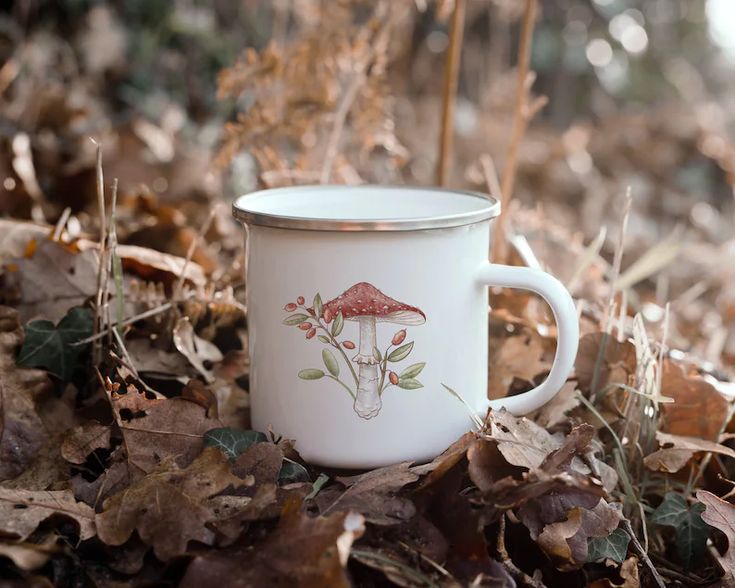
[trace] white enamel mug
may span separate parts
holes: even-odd
[[[294,438],[298,452],[310,463],[343,468],[372,468],[402,461],[430,460],[473,426],[470,409],[483,417],[488,408],[504,407],[516,415],[538,409],[558,392],[572,368],[578,344],[578,317],[570,295],[557,279],[539,270],[488,263],[491,220],[501,212],[497,200],[471,192],[428,188],[365,186],[304,186],[263,190],[240,197],[233,205],[233,215],[246,225],[246,293],[248,313],[252,428]],[[558,340],[555,360],[546,381],[526,393],[492,401],[487,398],[488,366],[488,285],[521,288],[538,293],[550,304],[557,322]],[[465,402],[446,390],[453,389]]]

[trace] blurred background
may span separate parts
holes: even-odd
[[[102,2],[79,0],[3,2],[0,25],[0,215],[53,223],[69,208],[69,230],[96,230],[95,141],[102,145],[106,178],[119,178],[119,235],[122,242],[147,246],[183,256],[207,213],[220,201],[215,220],[194,258],[216,282],[240,284],[240,235],[229,217],[228,203],[238,194],[259,187],[324,181],[433,184],[439,145],[443,78],[450,36],[453,1],[271,0],[133,0]],[[598,277],[609,273],[629,188],[633,200],[623,258],[625,305],[660,325],[667,301],[677,313],[672,343],[715,363],[735,361],[735,246],[733,242],[735,149],[731,141],[735,103],[735,3],[731,0],[561,0],[539,4],[529,61],[535,76],[530,101],[544,95],[549,100],[532,118],[521,144],[508,230],[525,238],[538,261],[567,282],[578,297],[597,299]],[[513,0],[467,0],[454,127],[455,137],[448,186],[488,190],[487,161],[503,174],[517,95],[517,58],[524,3]]]

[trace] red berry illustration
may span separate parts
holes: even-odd
[[[347,349],[351,350],[355,349],[355,344],[351,341],[347,340],[342,343],[342,346]]]
[[[297,302],[299,305],[303,305],[305,301],[305,298],[302,296],[298,296],[297,298]]]
[[[398,375],[395,372],[391,371],[389,373],[389,380],[391,384],[396,385],[398,384],[399,379]]]
[[[310,339],[314,337],[316,333],[316,329],[315,328],[311,328],[306,334],[306,339]]]
[[[333,318],[333,317],[330,310],[329,309],[325,309],[323,313],[323,315],[324,319],[327,324],[331,322]]]
[[[295,303],[289,303],[284,306],[284,310],[290,312],[296,310],[297,306]]]
[[[406,330],[402,329],[395,334],[392,340],[392,345],[399,345],[405,340],[406,336]]]
[[[310,330],[312,328],[312,324],[309,322],[304,322],[298,325],[299,329],[306,331]]]

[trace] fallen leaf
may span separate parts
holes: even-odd
[[[53,227],[49,225],[39,224],[31,222],[2,218],[0,221],[0,261],[7,261],[16,258],[20,258],[24,256],[28,246],[32,240],[39,242],[47,239],[52,233]]]
[[[221,428],[211,429],[204,434],[203,442],[206,447],[212,446],[217,448],[227,455],[230,460],[234,460],[253,444],[267,441],[267,437],[263,433],[256,431],[244,430],[229,428]]]
[[[415,507],[409,499],[397,495],[398,491],[406,485],[417,481],[419,476],[410,471],[410,461],[373,470],[357,476],[336,478],[347,489],[342,492],[333,487],[318,494],[316,500],[322,514],[351,510],[359,512],[371,523],[379,525],[390,525],[409,518],[415,513]]]
[[[193,559],[180,583],[181,588],[199,587],[204,584],[219,584],[234,588],[255,586],[316,588],[321,586],[339,588],[347,588],[351,585],[345,569],[351,545],[364,531],[364,518],[355,512],[335,513],[327,517],[309,517],[290,505],[283,515],[275,532],[253,547],[213,552]]]
[[[39,316],[54,322],[61,320],[72,307],[79,306],[96,293],[97,287],[98,257],[95,249],[79,252],[63,244],[48,240],[40,241],[31,259],[21,258],[12,261],[15,271],[5,273],[6,279],[10,286],[17,288],[20,294],[19,302],[15,305],[24,323],[33,318]]]
[[[95,422],[91,422],[76,427],[68,431],[64,438],[61,448],[61,455],[66,461],[76,464],[82,464],[90,453],[99,448],[108,448],[110,444],[111,430],[109,425],[104,425]]]
[[[244,486],[252,483],[231,474],[229,460],[218,449],[206,448],[186,469],[179,469],[173,460],[162,463],[158,468],[117,494],[105,500],[102,511],[95,518],[99,538],[109,545],[121,545],[127,541],[135,529],[144,542],[152,546],[157,558],[164,561],[186,553],[189,541],[195,540],[208,545],[214,542],[215,534],[207,525],[218,517],[202,502],[230,487]]]
[[[608,578],[599,579],[594,581],[590,584],[590,588],[640,588],[640,580],[638,568],[638,560],[635,556],[631,556],[622,563],[619,573],[622,581],[621,584],[614,583]]]
[[[735,458],[735,450],[720,444],[698,438],[673,435],[658,431],[655,436],[662,448],[644,457],[644,463],[650,470],[674,473],[683,468],[697,452],[709,452]]]
[[[595,537],[590,540],[588,544],[588,549],[587,562],[601,562],[609,559],[618,563],[622,563],[627,556],[628,546],[630,542],[630,537],[624,529],[620,528],[616,528],[609,535],[602,537]]]
[[[580,403],[577,393],[577,383],[570,381],[565,383],[556,395],[533,415],[528,417],[540,426],[548,429],[563,422],[568,412],[577,407]]]
[[[586,335],[581,338],[575,364],[575,371],[580,389],[585,392],[590,392],[594,384],[598,393],[610,384],[629,384],[636,371],[636,351],[634,345],[628,341],[619,342],[613,337],[599,332]]]
[[[88,481],[80,473],[71,478],[69,482],[76,499],[82,501],[95,509],[104,502],[106,498],[123,490],[136,478],[132,476],[129,468],[122,455],[124,449],[118,448],[111,456],[111,465],[100,474],[95,480]]]
[[[550,453],[559,447],[560,442],[554,439],[550,433],[532,421],[524,417],[516,417],[503,409],[499,411],[491,411],[488,417],[489,429],[488,438],[495,440],[501,453],[508,462],[514,465],[530,469],[537,468]]]
[[[705,490],[697,490],[696,495],[697,499],[705,506],[705,510],[701,514],[702,520],[709,525],[721,531],[726,535],[728,542],[728,548],[724,555],[718,558],[719,562],[726,574],[735,580],[735,506],[728,502]]]
[[[663,394],[674,399],[674,403],[662,405],[662,423],[661,430],[674,435],[694,437],[709,441],[717,441],[729,408],[728,400],[710,384],[700,377],[687,377],[679,365],[667,360],[664,365],[661,388]]]
[[[40,568],[45,565],[54,554],[60,550],[56,546],[56,536],[52,535],[41,543],[0,541],[0,556],[7,557],[20,569],[26,571],[31,571]]]
[[[36,529],[40,523],[53,515],[60,515],[75,520],[79,526],[80,539],[85,540],[95,536],[94,512],[88,505],[76,501],[71,491],[67,490],[55,491],[30,491],[0,487],[0,531],[22,541],[28,538]]]
[[[704,504],[698,503],[689,506],[685,498],[681,495],[674,492],[668,492],[661,503],[653,512],[648,519],[650,523],[674,528],[676,535],[676,549],[683,564],[688,569],[702,560],[710,530],[709,526],[704,521],[701,515],[705,508]]]
[[[23,339],[23,332],[19,322],[18,314],[15,310],[0,305],[0,481],[17,477],[28,467],[44,444],[47,434],[35,406],[34,397],[50,385],[45,372],[33,369],[23,369],[16,366],[15,354]]]
[[[223,355],[215,345],[208,341],[197,336],[188,317],[182,317],[177,322],[173,331],[173,340],[175,345],[178,350],[205,379],[208,383],[214,380],[213,374],[205,366],[204,361],[217,362],[223,360]]]
[[[93,331],[93,318],[90,310],[82,307],[77,307],[71,309],[55,327],[51,321],[45,320],[33,321],[27,325],[25,331],[26,335],[17,359],[18,366],[44,368],[64,381],[69,381],[88,345],[76,345],[77,342],[90,336]]]
[[[489,377],[489,398],[493,399],[506,397],[515,377],[529,382],[533,382],[536,376],[549,371],[550,367],[550,362],[546,356],[544,346],[540,336],[536,332],[530,331],[528,335],[513,336],[503,339],[492,353],[491,367]]]

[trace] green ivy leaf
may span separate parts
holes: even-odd
[[[399,378],[398,386],[403,389],[411,390],[421,388],[424,386],[419,381],[413,378]]]
[[[414,342],[410,342],[403,345],[392,351],[387,357],[388,361],[394,362],[398,362],[406,358],[409,354],[414,346]]]
[[[673,527],[676,534],[676,546],[678,554],[685,567],[689,569],[702,560],[711,528],[702,519],[701,514],[705,508],[703,504],[697,503],[690,507],[684,497],[674,492],[668,492],[662,502],[649,518],[650,523]]]
[[[226,427],[213,429],[206,432],[203,437],[203,443],[204,447],[216,447],[222,451],[232,462],[248,448],[255,443],[267,441],[267,436],[260,432],[249,430],[243,430]]]
[[[336,359],[332,353],[329,349],[322,349],[322,355],[323,361],[327,369],[333,377],[339,377],[340,370],[339,365]]]
[[[325,344],[329,344],[330,343],[330,339],[327,337],[323,335],[318,335],[318,337],[317,337],[319,341]]]
[[[339,311],[332,324],[331,329],[331,333],[333,337],[339,336],[343,329],[344,323],[343,314],[342,316],[342,311]]]
[[[294,326],[302,323],[310,318],[307,314],[297,314],[290,315],[290,316],[283,320],[283,324],[289,326]]]
[[[309,482],[310,478],[306,469],[300,464],[287,458],[284,458],[281,469],[279,473],[279,482],[286,484],[298,482]]]
[[[426,364],[425,362],[420,362],[422,363],[417,363],[410,366],[404,370],[399,374],[399,378],[414,378],[419,375],[424,368]]]
[[[93,329],[93,318],[90,310],[83,307],[73,307],[61,320],[56,327],[51,321],[45,320],[32,321],[25,327],[25,338],[17,360],[18,366],[33,368],[44,368],[65,382],[70,379],[88,345],[72,345],[75,343],[92,335]]]
[[[314,298],[313,303],[313,307],[316,317],[319,318],[323,315],[323,306],[321,298],[318,292]]]
[[[298,378],[306,380],[315,380],[320,379],[326,375],[322,370],[316,369],[303,369],[298,374]]]
[[[616,528],[608,537],[594,537],[589,539],[588,544],[588,551],[587,562],[600,562],[609,559],[621,564],[626,558],[630,537],[626,531],[621,528]]]

